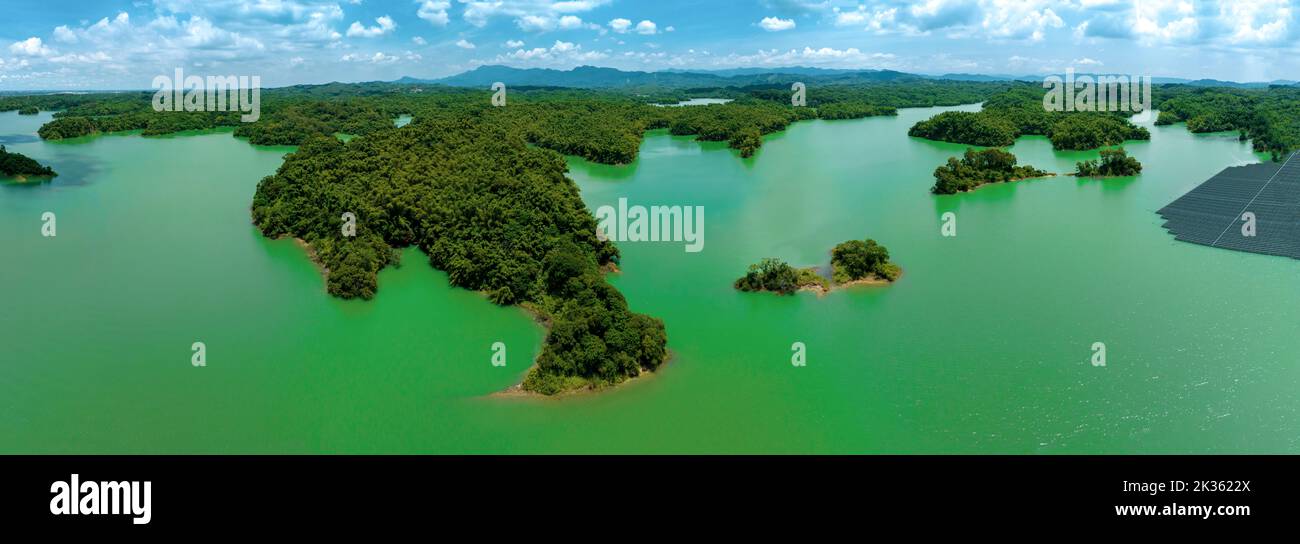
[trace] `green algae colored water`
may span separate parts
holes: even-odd
[[[630,204],[705,206],[705,250],[688,254],[681,243],[623,243],[623,274],[612,277],[635,310],[664,318],[675,358],[655,376],[608,392],[561,399],[487,397],[517,382],[538,351],[544,332],[520,309],[496,307],[476,293],[452,288],[418,251],[407,250],[402,267],[382,272],[378,297],[368,303],[327,297],[319,273],[295,242],[266,240],[250,223],[248,208],[258,180],[274,171],[289,148],[258,148],[221,131],[159,138],[119,135],[44,143],[33,134],[50,117],[0,114],[0,143],[54,167],[62,175],[45,184],[0,184],[0,453],[741,453],[1141,453],[1300,452],[1300,262],[1179,243],[1163,230],[1155,211],[1226,166],[1260,160],[1232,134],[1191,135],[1182,126],[1152,127],[1152,140],[1126,146],[1146,167],[1140,177],[1095,181],[1064,177],[986,187],[965,195],[929,195],[933,169],[964,147],[907,138],[907,128],[942,109],[918,109],[891,118],[801,123],[769,138],[754,159],[741,159],[725,146],[651,132],[636,163],[615,168],[570,158],[571,173],[591,209],[627,198]],[[734,292],[730,283],[760,257],[777,256],[799,266],[825,264],[834,243],[869,236],[885,244],[905,272],[896,285],[784,297]],[[1011,150],[1026,164],[1061,173],[1096,152],[1054,152],[1043,138],[1023,138]],[[49,210],[57,216],[57,237],[43,237],[41,215]],[[944,212],[957,214],[957,237],[939,234]],[[793,342],[807,345],[807,367],[790,365]],[[1094,341],[1107,344],[1107,366],[1091,365]],[[191,366],[193,342],[206,344],[207,366]],[[493,342],[507,345],[507,366],[492,366]]]

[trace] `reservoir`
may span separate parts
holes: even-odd
[[[45,143],[34,134],[51,117],[0,113],[0,142],[60,172],[51,183],[0,186],[0,453],[1300,453],[1300,358],[1298,261],[1176,242],[1156,211],[1224,168],[1263,160],[1233,134],[1189,134],[1183,125],[1149,127],[1153,139],[1125,146],[1145,167],[1138,177],[1096,180],[1059,177],[990,186],[950,197],[930,195],[933,169],[965,147],[907,137],[909,126],[938,112],[961,108],[901,109],[897,117],[801,122],[770,136],[752,159],[725,146],[651,131],[632,165],[610,166],[567,159],[589,209],[629,202],[704,207],[708,244],[700,253],[685,253],[679,244],[622,243],[622,273],[611,277],[634,310],[664,319],[674,357],[658,374],[610,391],[561,399],[489,397],[519,380],[538,352],[544,332],[522,309],[496,307],[479,294],[455,288],[415,249],[405,251],[402,267],[383,270],[374,301],[342,301],[326,295],[318,270],[292,240],[266,240],[251,223],[248,209],[259,179],[274,172],[291,148],[252,146],[225,130],[147,138],[129,133]],[[796,266],[824,265],[835,243],[868,237],[885,245],[905,273],[896,284],[790,296],[736,292],[731,283],[762,257],[778,257]],[[1055,151],[1044,137],[1023,137],[1010,149],[1023,163],[1061,174],[1098,153]],[[41,236],[41,216],[56,213],[57,237]],[[191,344],[206,344],[206,367],[191,366]],[[807,345],[806,367],[789,363],[794,342]],[[956,214],[957,237],[939,233],[946,212]],[[1090,364],[1096,342],[1106,344],[1107,366]],[[508,347],[505,367],[491,364],[497,341]]]

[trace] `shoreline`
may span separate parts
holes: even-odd
[[[550,395],[523,389],[523,380],[537,366],[536,357],[522,375],[520,381],[502,390],[483,395],[485,398],[504,399],[536,398],[545,399],[557,399],[601,393],[633,384],[643,382],[647,378],[657,373],[675,359],[675,354],[670,350],[666,350],[665,358],[655,370],[648,370],[643,367],[637,376],[630,377],[618,383],[594,387],[589,383],[585,386],[564,390]],[[536,308],[533,303],[523,303],[515,306],[532,318],[534,322],[543,328],[546,334],[550,334],[551,320]],[[614,271],[618,271],[617,265],[610,264]],[[545,342],[545,334],[542,341]]]
[[[893,281],[874,275],[838,284],[833,283],[828,287],[821,285],[813,284],[801,286],[796,292],[810,292],[815,293],[819,299],[824,297],[835,291],[847,289],[862,286],[886,286],[896,282],[897,278]],[[904,276],[901,267],[898,278]]]
[[[482,398],[493,399],[528,399],[559,400],[576,397],[583,397],[610,392],[648,381],[675,359],[675,354],[669,349],[665,359],[656,370],[647,370],[643,368],[637,376],[627,378],[619,383],[593,387],[589,383],[587,386],[569,389],[550,395],[523,389],[523,382],[521,381],[502,390],[487,394]],[[536,367],[535,360],[524,373],[524,377]]]
[[[296,246],[304,250],[308,258],[314,264],[321,276],[322,281],[328,291],[328,278],[330,271],[320,259],[316,250],[310,243],[303,239],[298,237],[292,237]],[[290,236],[286,235],[276,239],[282,239]]]
[[[38,182],[42,183],[53,180],[57,175],[13,174],[15,175],[0,175],[0,180],[19,184],[34,183]]]
[[[934,193],[937,196],[950,196],[958,194],[973,192],[981,188],[989,186],[1008,184],[1024,181],[1037,180],[1058,177],[1060,174],[1048,172],[1046,175],[1011,179],[1005,181],[984,183],[965,190],[958,191],[950,194]],[[1073,174],[1065,174],[1066,177]]]

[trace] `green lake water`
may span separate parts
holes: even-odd
[[[769,138],[754,159],[743,159],[723,145],[651,132],[636,163],[615,168],[570,158],[571,173],[591,209],[626,196],[631,204],[704,206],[705,250],[686,254],[681,243],[621,243],[623,274],[611,277],[635,310],[663,318],[675,358],[655,376],[603,393],[560,399],[506,399],[486,397],[517,382],[539,349],[544,332],[520,309],[496,307],[477,293],[452,288],[416,249],[406,251],[402,267],[384,270],[374,301],[340,301],[326,295],[317,269],[291,240],[265,240],[250,223],[248,208],[258,180],[274,171],[289,148],[255,147],[225,131],[157,138],[126,134],[44,143],[34,133],[50,117],[0,114],[0,143],[54,167],[62,175],[45,184],[0,184],[0,452],[74,453],[531,453],[535,452],[1122,453],[1298,452],[1300,441],[1300,262],[1174,242],[1154,212],[1224,167],[1261,160],[1232,134],[1191,135],[1182,126],[1152,127],[1152,140],[1126,146],[1146,167],[1140,177],[1097,181],[1066,177],[986,187],[962,196],[931,196],[932,170],[964,147],[907,138],[907,128],[943,109],[912,109],[892,118],[800,123]],[[771,255],[801,266],[825,264],[834,243],[871,236],[887,246],[905,273],[895,285],[783,297],[735,292],[730,284],[750,263]],[[1023,138],[1011,150],[1026,164],[1061,173],[1095,152],[1055,152],[1044,138]],[[941,215],[956,212],[958,236],[940,236]],[[206,343],[207,367],[191,366],[191,343]],[[41,237],[42,212],[57,216],[57,237]],[[1094,341],[1107,344],[1107,367],[1090,365]],[[807,345],[807,367],[790,365],[793,342]],[[507,366],[491,366],[492,343],[507,344]]]

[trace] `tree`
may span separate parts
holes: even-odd
[[[750,265],[747,274],[734,282],[734,288],[743,291],[771,291],[783,294],[793,293],[799,289],[799,273],[787,263],[779,259],[773,258],[764,258],[759,263]]]
[[[7,176],[58,176],[52,168],[42,165],[38,162],[22,154],[8,152],[4,145],[0,145],[0,175]]]
[[[1083,177],[1104,177],[1133,176],[1141,172],[1143,166],[1136,159],[1128,156],[1126,150],[1121,147],[1117,149],[1102,149],[1100,161],[1094,160],[1083,161],[1076,164],[1076,176]]]
[[[974,189],[985,184],[1011,181],[1044,176],[1048,173],[1029,166],[1017,166],[1017,159],[1012,153],[999,149],[988,149],[980,151],[968,148],[962,158],[949,158],[946,164],[935,169],[934,176],[936,181],[931,191],[936,194],[953,194]]]
[[[864,240],[850,240],[837,245],[832,249],[832,266],[836,276],[836,281],[841,283],[849,281],[867,278],[873,275],[885,277],[883,266],[889,263],[889,253],[887,249],[872,239]]]

